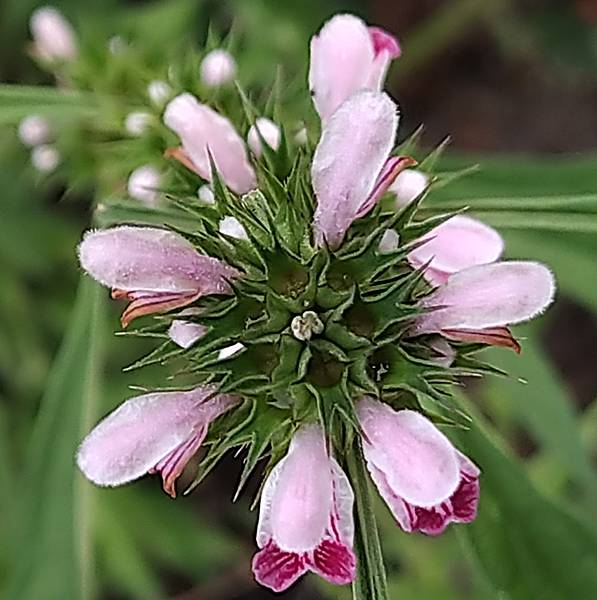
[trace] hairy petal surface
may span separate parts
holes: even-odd
[[[386,94],[366,91],[361,91],[352,96],[337,110],[324,129],[315,153],[311,170],[313,186],[317,200],[314,226],[316,243],[321,246],[325,242],[333,248],[340,244],[353,220],[362,213],[362,209],[375,188],[393,146],[398,122],[397,107]]]
[[[409,253],[408,260],[415,269],[428,265],[424,275],[431,282],[437,285],[445,284],[450,275],[469,267],[495,262],[503,252],[504,244],[502,238],[494,229],[475,219],[465,216],[458,215],[449,219],[434,229],[421,239],[422,244]]]
[[[107,486],[117,486],[134,480],[149,472],[160,470],[166,466],[162,461],[180,448],[186,462],[191,456],[186,452],[189,442],[195,452],[203,439],[209,423],[236,404],[239,400],[232,396],[214,394],[214,389],[200,387],[187,392],[153,393],[131,398],[101,421],[83,441],[77,455],[78,466],[87,478],[98,485]],[[177,466],[178,474],[184,465],[178,461]]]
[[[424,299],[421,305],[431,311],[418,318],[414,333],[440,332],[444,329],[456,330],[461,329],[475,330],[499,327],[528,320],[538,315],[552,302],[555,291],[554,277],[547,267],[539,263],[522,261],[506,261],[472,267],[451,275],[446,283]]]
[[[344,101],[354,93],[362,89],[381,90],[387,69],[391,60],[399,55],[398,42],[386,32],[378,28],[370,28],[360,19],[348,13],[335,16],[324,25],[319,33],[312,37],[310,55],[309,86],[313,94],[313,101],[322,121],[326,122]]]
[[[456,451],[448,439],[427,419],[417,412],[409,410],[396,411],[386,404],[370,398],[364,398],[357,406],[359,420],[365,436],[363,447],[368,466],[383,473],[389,486],[394,493],[409,503],[419,506],[430,507],[447,499],[455,492],[459,482],[459,467]]]
[[[173,99],[168,105],[164,114],[164,123],[180,137],[184,151],[196,168],[197,172],[206,180],[211,181],[212,177],[209,155],[211,153],[219,174],[229,188],[240,195],[256,187],[255,173],[249,161],[244,142],[230,121],[205,104],[200,103],[192,94],[184,93]]]
[[[114,228],[87,232],[79,248],[79,258],[81,266],[95,279],[103,285],[127,292],[145,291],[150,292],[218,294],[225,294],[231,291],[228,281],[238,275],[237,271],[219,260],[201,255],[195,249],[191,243],[177,233],[157,228],[121,226]]]

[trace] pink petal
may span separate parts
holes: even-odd
[[[310,558],[310,566],[313,571],[335,585],[343,585],[353,582],[356,576],[356,558],[351,548],[345,544],[331,539],[324,539],[317,547]]]
[[[396,411],[386,404],[367,397],[359,402],[357,408],[361,426],[366,437],[364,441],[364,453],[372,475],[375,470],[382,472],[393,493],[408,502],[420,506],[429,507],[448,499],[454,492],[459,482],[459,466],[456,452],[449,440],[427,419],[420,414],[410,410]]]
[[[168,105],[164,114],[164,123],[180,137],[184,150],[196,167],[199,174],[210,182],[212,177],[209,153],[211,152],[219,174],[230,189],[239,194],[243,194],[256,187],[255,173],[248,159],[246,148],[243,141],[230,121],[206,105],[200,103],[192,94],[184,93],[173,99]]]
[[[222,395],[212,396],[213,388],[197,388],[187,392],[150,393],[130,399],[101,421],[83,441],[77,455],[78,466],[87,478],[98,485],[107,486],[117,486],[136,479],[153,470],[169,455],[189,442],[195,447],[191,440],[197,436],[202,437],[204,428],[213,420],[239,402],[235,397]]]
[[[230,293],[231,289],[227,281],[235,277],[238,272],[220,261],[199,254],[190,242],[178,234],[158,228],[121,226],[110,229],[87,232],[79,248],[79,259],[82,267],[95,279],[104,285],[124,291],[139,291],[180,293],[199,292],[203,295],[208,294],[223,294]]]
[[[294,436],[287,455],[273,469],[264,486],[262,493],[257,534],[257,542],[260,549],[272,538],[277,546],[284,551],[301,553],[314,549],[324,537],[333,506],[333,486],[330,460],[327,455],[322,431],[319,426],[303,426]]]
[[[421,239],[426,242],[409,253],[409,262],[417,269],[428,263],[430,267],[425,273],[427,279],[437,285],[445,283],[451,274],[473,266],[489,263],[496,261],[502,253],[504,246],[501,236],[492,228],[472,218],[458,215],[444,222]]]
[[[396,38],[381,28],[375,27],[368,27],[374,50],[375,58],[367,80],[367,88],[381,90],[383,86],[390,63],[401,55],[401,49]]]
[[[289,587],[302,575],[307,571],[306,560],[306,554],[282,551],[274,542],[270,540],[265,547],[255,554],[252,563],[252,568],[256,581],[260,584],[276,592],[281,592]]]
[[[452,275],[446,284],[440,287],[423,301],[422,306],[435,309],[420,317],[414,330],[415,333],[440,332],[444,329],[466,329],[477,330],[514,324],[530,319],[539,314],[552,302],[555,290],[554,278],[548,268],[538,263],[528,262],[509,261],[471,267]]]
[[[337,110],[324,129],[315,153],[312,166],[312,182],[317,200],[314,225],[316,242],[321,246],[325,241],[333,248],[338,247],[349,227],[371,194],[393,146],[398,119],[396,106],[388,96],[382,93],[361,91],[351,97]]]
[[[365,23],[353,15],[343,14],[335,16],[324,25],[319,34],[312,37],[309,76],[309,86],[312,92],[315,106],[323,122],[327,121],[341,104],[355,92],[365,87],[375,60],[375,53],[371,36]]]

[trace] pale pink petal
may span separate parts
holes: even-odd
[[[373,44],[375,57],[367,82],[368,89],[375,89],[380,90],[383,86],[389,66],[392,60],[399,58],[401,54],[401,50],[397,39],[386,31],[378,27],[369,27],[368,29]]]
[[[397,107],[386,94],[363,91],[352,96],[337,110],[324,129],[315,153],[312,166],[312,182],[317,200],[315,216],[315,238],[318,245],[322,245],[326,241],[333,249],[341,243],[347,230],[373,191],[391,150],[393,146],[398,121]]]
[[[151,393],[130,399],[99,423],[81,444],[77,456],[78,466],[88,479],[101,486],[117,486],[136,479],[153,470],[169,455],[181,447],[194,438],[215,418],[235,405],[239,401],[231,396],[219,395],[213,396],[213,388],[197,388],[188,392]]]
[[[422,306],[434,310],[418,318],[414,333],[440,332],[444,329],[465,329],[476,330],[514,324],[530,319],[539,314],[552,302],[555,290],[555,284],[553,276],[547,267],[538,263],[517,261],[509,261],[471,267],[452,275],[446,284],[440,287],[423,301]]]
[[[353,15],[343,14],[335,16],[325,24],[319,34],[312,37],[309,76],[309,84],[315,106],[323,122],[327,121],[341,104],[355,92],[365,87],[375,59],[375,53],[370,33],[365,23]]]
[[[201,104],[192,94],[185,93],[173,99],[168,105],[164,114],[164,123],[180,137],[184,151],[204,179],[211,181],[212,177],[209,155],[211,153],[219,174],[227,186],[236,193],[243,194],[256,187],[255,173],[249,161],[245,144],[230,121],[205,104]]]
[[[423,244],[410,252],[408,258],[413,267],[418,268],[428,264],[429,268],[425,272],[426,279],[437,285],[445,283],[451,274],[473,266],[495,262],[500,256],[504,247],[503,239],[494,229],[481,222],[466,216],[457,215],[449,219],[434,229],[422,238]]]
[[[449,440],[427,419],[417,412],[409,410],[396,411],[386,404],[370,398],[365,398],[359,402],[357,409],[361,426],[365,437],[363,447],[367,463],[383,473],[391,490],[407,502],[420,506],[430,507],[450,497],[457,488],[459,481],[459,466],[456,452]]]
[[[218,260],[199,254],[191,243],[177,233],[157,228],[121,226],[109,229],[92,231],[86,233],[79,247],[79,259],[82,267],[95,279],[104,285],[127,292],[142,291],[175,293],[226,294],[232,291],[227,281],[238,275],[237,271]]]
[[[283,550],[295,552],[304,552],[315,548],[323,538],[327,527],[332,506],[333,490],[330,462],[326,452],[322,430],[316,426],[304,426],[294,435],[287,455],[272,473],[262,493],[262,501],[258,531],[258,542],[268,536]]]

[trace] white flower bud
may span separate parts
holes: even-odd
[[[215,199],[214,194],[210,186],[205,184],[200,186],[197,193],[199,200],[206,204],[211,205],[215,204]]]
[[[306,145],[308,141],[308,133],[306,128],[302,127],[295,135],[294,139],[296,143],[297,144],[301,146]]]
[[[111,54],[115,56],[122,55],[126,50],[128,45],[126,41],[123,37],[119,35],[115,35],[108,40],[108,49]]]
[[[218,360],[224,360],[231,357],[246,348],[243,344],[239,343],[234,343],[236,344],[220,349],[218,356]]]
[[[236,62],[232,55],[227,51],[223,49],[215,49],[208,53],[201,62],[200,69],[200,75],[202,83],[209,87],[215,87],[223,85],[233,81],[236,75]]]
[[[384,254],[388,254],[394,252],[399,246],[400,239],[398,234],[395,230],[391,229],[387,229],[384,233],[380,241],[378,248],[379,253]]]
[[[170,86],[165,81],[159,80],[155,80],[150,82],[147,89],[147,93],[150,99],[155,105],[160,106],[164,105],[172,95],[172,90]]]
[[[40,58],[47,61],[70,61],[77,58],[78,52],[76,35],[71,25],[58,10],[52,7],[41,7],[34,11],[30,19],[30,28],[36,51]]]
[[[158,170],[154,167],[150,165],[144,165],[134,170],[129,177],[127,187],[129,196],[149,206],[157,206],[160,197],[159,190],[161,180],[161,176]]]
[[[19,138],[24,145],[31,147],[47,143],[51,137],[51,131],[50,126],[46,118],[36,115],[32,115],[23,119],[20,123],[18,129],[18,134]]]
[[[53,172],[58,166],[60,162],[60,155],[57,149],[53,145],[44,144],[36,147],[32,150],[31,157],[31,161],[35,169],[41,173],[47,174]]]
[[[153,119],[151,114],[138,111],[140,112],[133,112],[128,115],[125,120],[125,129],[131,136],[138,137],[142,136],[151,126]]]
[[[277,124],[265,117],[261,117],[256,120],[249,130],[247,137],[247,141],[254,154],[258,157],[262,154],[262,141],[259,135],[260,134],[264,141],[275,151],[279,148],[281,137],[281,131]]]
[[[222,234],[238,239],[245,240],[249,239],[245,229],[242,225],[236,218],[231,216],[227,216],[222,219],[219,224],[219,230]]]
[[[395,194],[396,198],[396,203],[398,207],[406,206],[420,195],[428,185],[429,181],[429,177],[420,171],[412,169],[406,169],[400,173],[396,179],[389,188],[388,191]]]

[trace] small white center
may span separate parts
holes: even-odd
[[[321,334],[324,330],[324,324],[316,313],[310,310],[294,317],[291,322],[291,330],[295,338],[302,341],[306,341],[311,339],[312,335],[316,334]]]

